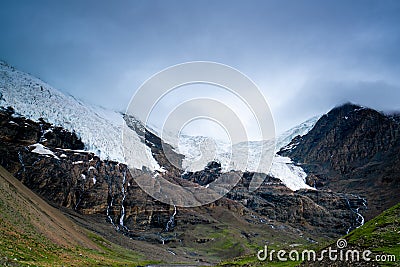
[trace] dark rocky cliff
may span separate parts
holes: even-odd
[[[297,231],[302,235],[315,236],[336,237],[357,226],[356,215],[349,209],[348,201],[357,202],[358,197],[331,192],[319,191],[302,191],[294,192],[285,187],[279,180],[269,177],[257,192],[248,192],[248,185],[253,173],[239,173],[242,178],[238,184],[227,196],[207,206],[190,209],[179,208],[172,224],[168,224],[174,211],[173,207],[154,200],[141,190],[135,182],[134,177],[143,173],[141,170],[128,170],[126,166],[117,162],[101,160],[91,153],[82,151],[83,145],[76,135],[50,125],[43,121],[36,122],[15,116],[11,109],[0,111],[0,163],[26,185],[52,204],[74,210],[85,216],[95,216],[97,220],[114,227],[120,232],[134,238],[156,242],[171,240],[180,240],[176,234],[172,235],[168,233],[174,231],[182,233],[192,225],[217,223],[218,217],[215,212],[222,209],[227,213],[233,213],[244,218],[249,225],[263,225],[286,232]],[[186,177],[181,178],[182,171],[175,167],[163,174],[168,179],[206,184],[218,177],[219,169],[217,163],[212,163],[203,171],[190,174]],[[42,143],[54,155],[34,154],[32,144]],[[151,147],[154,154],[165,160],[165,155],[157,149],[157,137],[153,135]]]
[[[346,104],[332,110],[321,118],[307,135],[295,138],[287,147],[282,149],[279,154],[290,157],[304,168],[309,173],[308,182],[311,186],[315,185],[318,189],[331,190],[336,192],[351,193],[363,196],[368,202],[368,207],[366,211],[367,219],[374,217],[384,210],[400,202],[400,126],[397,116],[388,116],[374,110],[351,104]]]

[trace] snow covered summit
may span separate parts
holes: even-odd
[[[17,70],[4,62],[0,61],[0,106],[6,107],[11,106],[19,114],[30,119],[35,120],[41,118],[57,126],[60,126],[72,132],[75,132],[85,145],[86,150],[93,152],[101,158],[120,162],[124,162],[122,142],[121,129],[123,122],[122,114],[101,108],[92,106],[85,104],[71,96],[64,94],[41,80],[26,73]],[[138,154],[135,158],[135,167],[140,169],[145,166],[152,170],[160,168],[155,160],[149,165],[147,156]],[[151,155],[151,150],[137,138],[132,138],[132,146],[136,147],[143,146],[146,148],[140,150],[145,151]]]
[[[43,119],[55,125],[76,133],[85,145],[85,149],[94,153],[103,159],[125,162],[122,138],[122,129],[124,122],[122,114],[96,106],[90,105],[76,99],[72,96],[64,94],[41,80],[23,72],[17,70],[4,62],[0,61],[0,106],[7,107],[12,106],[16,113],[33,120]],[[246,162],[248,158],[240,158],[242,153],[236,153],[235,161],[230,160],[230,154],[233,150],[238,151],[247,150],[249,155],[249,159],[246,171],[261,171],[256,167],[260,164],[259,153],[259,147],[272,147],[272,143],[268,141],[255,141],[244,144],[240,143],[230,146],[223,143],[216,143],[216,158],[212,159],[221,162],[224,170],[228,171],[232,169],[244,171],[234,163],[241,162]],[[279,179],[288,187],[293,190],[304,188],[310,188],[305,182],[306,173],[300,167],[293,164],[290,159],[275,154],[269,174]],[[200,147],[204,137],[181,136],[177,152],[185,155],[183,166],[187,170],[192,163],[198,161],[195,170],[202,170],[210,161],[209,157],[202,157],[205,151],[200,152]],[[151,170],[156,170],[161,168],[153,157],[150,149],[136,132],[132,130],[132,138],[128,139],[134,149],[133,157],[134,167],[140,169],[144,166]],[[295,136],[306,134],[315,124],[319,117],[315,117],[285,132],[276,138],[276,151],[289,143]],[[262,170],[262,172],[268,172],[267,168]]]

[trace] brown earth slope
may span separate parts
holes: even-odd
[[[50,205],[34,193],[8,172],[0,165],[0,266],[126,266],[144,265],[155,261],[145,260],[143,256],[134,251],[120,247],[98,235],[79,226],[59,210]],[[148,250],[155,251],[154,247]]]
[[[5,208],[9,213],[13,213],[17,212],[23,215],[22,219],[32,223],[36,230],[58,245],[71,247],[72,246],[80,246],[93,249],[98,249],[98,246],[84,234],[83,230],[72,222],[58,210],[54,208],[34,193],[8,172],[4,168],[0,166],[0,198]],[[2,211],[1,216],[1,220],[4,221],[6,212]]]

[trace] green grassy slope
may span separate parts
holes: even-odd
[[[130,266],[143,265],[147,263],[141,255],[113,244],[94,234],[86,231],[74,224],[60,212],[46,203],[8,173],[4,168],[0,167],[0,265],[7,266],[119,266]]]
[[[345,238],[348,242],[347,245],[371,250],[375,254],[396,255],[396,262],[383,262],[377,264],[384,266],[400,266],[400,202],[398,204],[387,210],[380,215],[369,221],[359,228],[348,234]]]
[[[400,203],[387,210],[380,215],[367,222],[361,227],[353,231],[344,237],[347,241],[346,249],[356,249],[360,251],[370,250],[372,253],[370,257],[374,261],[368,262],[331,262],[327,260],[320,262],[305,262],[303,263],[290,261],[284,262],[261,262],[257,259],[255,254],[244,257],[240,257],[229,261],[224,261],[219,265],[224,267],[231,266],[290,266],[297,266],[301,264],[301,266],[400,266]],[[330,246],[336,250],[336,242],[329,245],[320,244],[312,249],[319,251]],[[374,260],[377,254],[386,257],[386,262]],[[279,249],[279,247],[272,247],[268,249]],[[305,247],[299,247],[298,250],[301,251]],[[395,259],[390,255],[394,255]],[[312,247],[306,248],[311,249]]]

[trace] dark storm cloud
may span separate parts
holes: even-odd
[[[367,81],[313,81],[313,82],[305,84],[303,88],[293,95],[288,100],[289,104],[285,106],[285,109],[277,110],[279,116],[284,116],[289,114],[295,120],[300,120],[305,114],[308,118],[326,111],[340,104],[350,102],[364,106],[373,107],[378,110],[388,113],[396,111],[400,111],[400,87],[389,84],[383,81],[365,82]]]
[[[351,101],[383,110],[391,110],[399,108],[396,101],[399,97],[400,49],[400,2],[395,1],[115,1],[2,1],[0,5],[0,57],[19,68],[42,78],[57,88],[90,102],[118,110],[124,110],[133,92],[151,75],[170,65],[193,60],[210,60],[230,65],[244,72],[257,83],[269,101],[276,119],[278,130],[291,126],[315,114],[324,112],[341,101]]]

